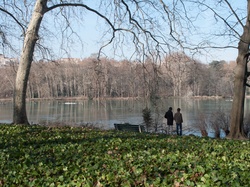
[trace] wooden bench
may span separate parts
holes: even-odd
[[[114,126],[116,130],[123,131],[138,132],[145,132],[145,127],[142,125],[134,125],[127,123],[123,124],[119,124],[115,123]]]

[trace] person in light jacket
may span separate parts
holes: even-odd
[[[181,109],[179,108],[178,108],[176,113],[174,115],[174,119],[176,123],[176,129],[177,135],[182,135],[182,126],[183,120],[181,112],[180,114]]]

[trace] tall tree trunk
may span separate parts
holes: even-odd
[[[14,99],[13,123],[16,124],[29,124],[26,112],[26,99],[27,85],[28,79],[30,72],[31,64],[33,60],[33,55],[36,42],[38,39],[38,33],[41,21],[46,10],[46,8],[47,0],[37,0],[34,9],[29,25],[25,34],[24,42],[22,51],[19,65],[16,77],[15,85],[14,90],[14,96],[13,101]]]
[[[236,59],[237,64],[235,72],[234,89],[234,94],[231,113],[231,117],[230,132],[227,138],[232,139],[245,139],[246,137],[243,127],[244,109],[245,93],[246,89],[247,67],[247,60],[244,56],[248,53],[250,41],[250,3],[248,0],[247,2],[247,9],[248,13],[247,14],[246,25],[244,26],[244,30],[240,41],[238,45],[238,54],[237,61]]]

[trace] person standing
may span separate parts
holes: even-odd
[[[179,108],[178,108],[176,113],[174,115],[174,119],[176,123],[176,127],[177,135],[182,135],[182,126],[183,120],[181,112],[180,114],[181,109]]]
[[[166,112],[164,117],[167,119],[167,134],[172,134],[173,132],[173,120],[174,120],[173,116],[172,107],[169,107],[169,110]]]

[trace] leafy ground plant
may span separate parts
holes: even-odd
[[[193,136],[170,136],[159,134],[137,133],[114,131],[104,131],[78,127],[54,127],[36,126],[0,125],[0,186],[85,186],[83,187],[94,186],[98,187],[107,186],[181,186],[249,186],[250,182],[250,146],[249,141],[238,141],[197,137]]]

